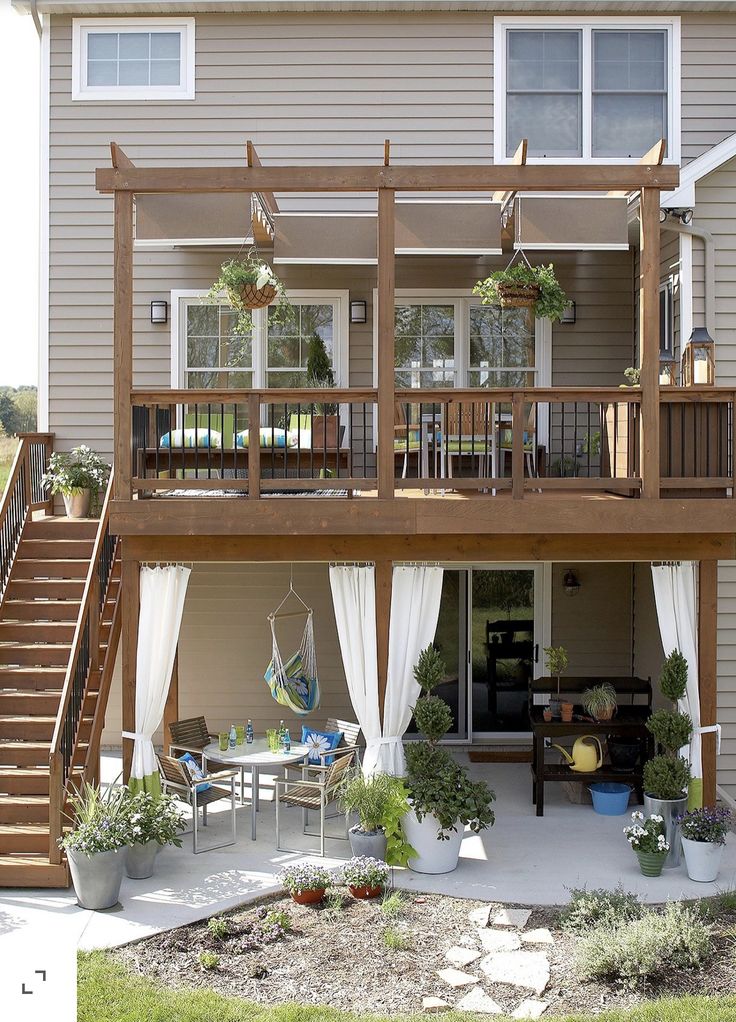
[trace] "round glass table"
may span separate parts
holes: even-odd
[[[251,839],[256,840],[257,813],[259,809],[259,773],[262,768],[269,768],[278,772],[280,767],[292,765],[306,761],[309,751],[309,746],[293,743],[289,753],[271,751],[266,738],[256,738],[252,743],[240,745],[226,751],[220,751],[219,742],[212,742],[202,750],[203,762],[203,770],[206,774],[208,761],[240,769],[241,787],[241,805],[244,804],[244,772],[249,771],[251,778]]]

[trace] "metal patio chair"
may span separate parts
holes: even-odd
[[[209,731],[204,715],[170,723],[169,728],[171,741],[169,745],[169,756],[174,756],[178,753],[187,752],[194,754],[201,755],[203,749],[211,742],[217,740],[218,734]]]
[[[169,756],[159,755],[158,759],[163,793],[174,793],[183,801],[191,806],[193,814],[193,853],[198,854],[202,851],[208,851],[236,844],[236,821],[235,778],[238,774],[236,769],[224,770],[209,774],[195,780],[184,765],[177,759]],[[202,823],[206,828],[208,806],[215,802],[229,797],[231,801],[231,825],[232,835],[231,840],[199,850],[198,845],[199,809],[202,808]],[[229,788],[221,787],[217,782],[229,781]],[[197,790],[204,784],[210,784],[204,791]]]
[[[277,779],[275,783],[276,835],[277,850],[291,852],[304,852],[304,849],[286,848],[281,844],[281,805],[301,808],[303,812],[303,833],[320,838],[320,855],[325,856],[325,835],[326,807],[337,799],[338,791],[348,772],[355,761],[355,751],[351,750],[342,755],[338,755],[332,765],[323,767],[309,766],[310,775],[318,775],[320,779],[293,779],[289,776],[290,770],[303,772],[302,766],[284,768],[284,780]],[[320,811],[320,826],[319,835],[311,835],[307,829],[307,814],[309,810]],[[346,814],[345,819],[345,833],[337,839],[348,840],[348,818]]]

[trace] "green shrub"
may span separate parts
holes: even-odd
[[[201,951],[198,957],[199,963],[203,970],[208,971],[214,971],[219,967],[220,961],[219,955],[210,951]]]
[[[384,773],[377,773],[369,777],[359,772],[347,778],[340,791],[340,799],[346,812],[358,812],[361,830],[367,833],[372,833],[382,826],[384,817],[388,811],[397,789],[402,786],[401,779]]]
[[[660,747],[670,753],[677,753],[681,748],[689,743],[693,730],[693,725],[690,716],[686,714],[664,709],[660,709],[653,713],[647,721],[646,726]]]
[[[207,928],[211,936],[218,940],[225,940],[231,935],[231,927],[230,922],[225,918],[216,916],[211,918],[207,922]]]
[[[410,948],[410,943],[407,937],[395,928],[391,927],[387,927],[383,933],[383,942],[386,948],[390,950],[397,951],[406,950]]]
[[[451,711],[447,703],[438,696],[428,695],[421,697],[413,709],[414,717],[418,729],[429,741],[438,741],[443,735],[449,731],[453,723]]]
[[[640,918],[610,926],[598,926],[579,942],[576,952],[576,967],[580,978],[586,980],[617,980],[631,987],[653,980],[671,978],[683,969],[695,969],[702,965],[713,951],[710,930],[696,910],[679,902],[667,904],[662,912],[648,911]]]
[[[414,677],[424,693],[429,693],[444,680],[446,673],[446,666],[441,656],[435,647],[430,644],[420,652],[413,670]]]
[[[688,671],[688,662],[679,650],[674,650],[665,660],[659,679],[660,689],[663,695],[674,703],[683,697],[686,691]]]
[[[641,917],[644,910],[636,894],[624,890],[620,883],[613,891],[601,889],[590,890],[573,888],[570,892],[570,902],[560,912],[560,925],[566,932],[578,934],[587,934],[592,926],[613,926],[626,923]]]
[[[672,800],[682,798],[688,786],[690,779],[690,768],[688,763],[680,757],[672,757],[665,755],[659,755],[645,763],[643,770],[643,782],[644,790],[655,797],[664,800]]]

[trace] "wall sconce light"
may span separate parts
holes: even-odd
[[[571,300],[563,312],[560,322],[562,324],[574,324],[576,321],[576,304],[574,300]]]
[[[580,591],[581,585],[577,577],[572,569],[567,569],[563,577],[563,587],[565,594],[572,597],[577,595]]]
[[[659,382],[660,386],[675,386],[677,381],[676,378],[676,361],[672,355],[665,353],[661,353],[659,363]]]
[[[350,301],[350,324],[365,324],[367,321],[367,302],[364,300],[357,300],[353,301]]]
[[[150,322],[153,324],[166,324],[168,320],[168,302],[164,300],[152,300],[150,303]]]
[[[700,385],[715,386],[715,342],[705,327],[695,327],[692,332],[684,351],[682,363],[682,382],[685,387]]]

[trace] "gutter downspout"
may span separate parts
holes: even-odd
[[[681,224],[677,219],[668,216],[662,227],[680,234],[685,234],[700,239],[704,248],[704,299],[705,325],[711,337],[716,337],[715,320],[715,243],[713,235],[705,229],[692,223],[688,225]]]
[[[42,27],[42,23],[37,10],[37,0],[29,0],[30,12],[39,38],[41,38],[43,33]]]

